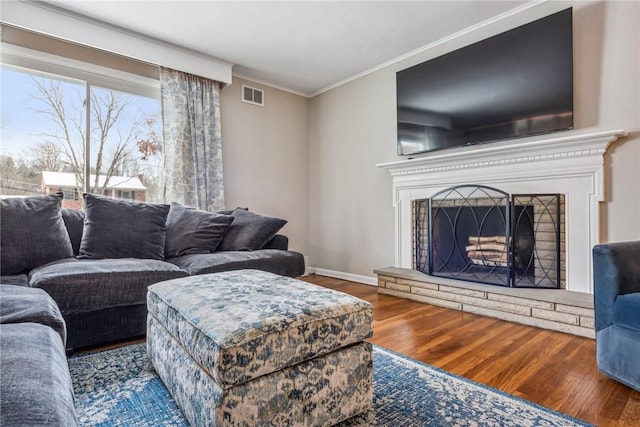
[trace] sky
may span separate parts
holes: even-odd
[[[0,80],[1,108],[0,119],[2,136],[0,142],[0,152],[5,155],[19,156],[31,147],[42,141],[41,133],[48,128],[39,120],[35,118],[36,114],[33,110],[37,103],[31,98],[34,92],[33,85],[28,75],[2,67],[0,71]]]

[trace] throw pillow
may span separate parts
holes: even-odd
[[[60,259],[73,257],[72,246],[61,213],[62,192],[53,195],[26,197],[12,197],[0,199],[0,269],[2,275],[10,275],[23,273],[43,264]]]
[[[79,253],[79,258],[99,259],[106,258],[135,258],[164,260],[166,220],[169,210],[169,205],[133,202],[83,193],[85,208],[85,219]]]
[[[68,209],[62,209],[61,211],[62,217],[72,245],[74,255],[78,255],[81,242],[85,216],[83,211]]]
[[[249,251],[262,248],[266,243],[274,237],[277,233],[288,221],[282,219],[269,217],[256,214],[243,209],[235,209],[232,213],[234,219],[219,245],[217,250],[226,251]]]
[[[216,212],[216,213],[221,214],[228,215],[232,215],[232,214],[234,210],[233,209],[231,210],[221,210]],[[236,209],[248,210],[248,208],[243,208],[237,207]]]
[[[173,202],[170,207],[166,223],[166,234],[165,257],[169,258],[183,255],[207,253],[214,251],[221,241],[228,227],[234,220],[234,216],[214,213],[197,209]]]

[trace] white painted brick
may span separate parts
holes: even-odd
[[[534,317],[570,324],[575,325],[579,325],[579,319],[577,315],[570,314],[566,313],[561,313],[554,311],[544,310],[533,308],[532,311],[532,316]]]
[[[562,304],[556,304],[556,311],[564,313],[569,313],[592,318],[594,317],[594,313],[593,309]]]
[[[554,304],[550,302],[531,300],[532,299],[521,298],[510,296],[498,294],[488,293],[488,299],[508,303],[550,310],[553,310]]]
[[[595,324],[594,319],[593,317],[586,317],[580,316],[580,326],[586,327],[589,328],[595,328]]]
[[[469,296],[486,299],[486,292],[480,291],[461,288],[443,285],[440,285],[439,290],[445,292],[452,293]]]
[[[436,290],[438,289],[438,285],[431,283],[417,281],[413,280],[403,279],[398,279],[397,282],[398,283],[411,286],[412,287],[417,287]]]
[[[396,277],[394,277],[383,275],[378,275],[378,279],[387,282],[396,282]]]
[[[411,287],[407,285],[390,282],[387,282],[385,287],[389,289],[395,290],[398,291],[410,293],[411,291]]]
[[[434,305],[457,310],[462,310],[462,305],[458,303],[441,299],[422,296],[414,294],[409,294],[389,289],[383,288],[385,289],[379,289],[379,293],[391,295],[399,297],[406,298],[416,301]]]

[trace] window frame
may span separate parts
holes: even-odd
[[[151,78],[61,56],[4,42],[0,42],[0,67],[53,79],[84,84],[86,89],[86,99],[90,99],[92,87],[123,92],[155,99],[161,101],[160,84],[159,79]],[[85,192],[90,192],[91,145],[88,139],[85,148],[85,155],[84,164],[86,177],[83,186]],[[90,135],[91,115],[90,108],[85,108],[86,135]]]

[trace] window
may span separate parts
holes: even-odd
[[[125,191],[119,190],[118,193],[118,198],[123,199],[129,200],[133,200],[135,199],[135,195],[133,191]]]
[[[150,79],[73,60],[9,46],[9,53],[3,52],[3,62],[0,74],[2,99],[1,120],[3,125],[0,155],[0,195],[36,195],[62,189],[65,196],[64,207],[78,208],[80,204],[71,201],[80,199],[79,194],[89,192],[132,200],[160,201],[159,190],[162,160],[159,83]]]
[[[60,188],[57,190],[63,192],[64,198],[66,200],[79,200],[79,194],[77,189],[73,188],[74,189],[66,188]]]

